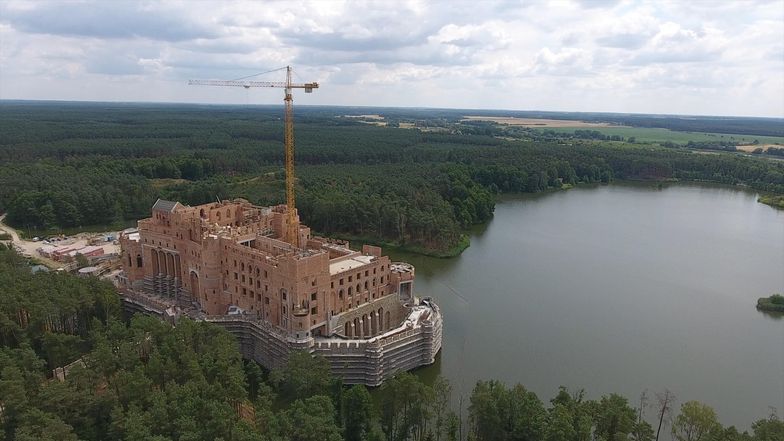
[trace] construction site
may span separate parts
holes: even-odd
[[[83,274],[97,276],[111,273],[119,269],[119,260],[120,248],[118,238],[120,232],[99,232],[93,233],[83,232],[69,236],[57,235],[44,238],[34,237],[28,240],[21,237],[17,230],[3,223],[5,217],[0,215],[0,243],[6,242],[13,246],[16,251],[38,263],[37,267],[48,270],[69,271],[75,271],[87,268],[89,270],[79,272]]]
[[[284,88],[285,119],[284,124],[286,203],[270,207],[256,206],[243,199],[225,200],[194,206],[159,199],[152,207],[151,217],[138,221],[138,228],[123,231],[119,237],[122,270],[115,279],[127,308],[133,312],[153,313],[173,322],[184,316],[219,324],[236,335],[243,355],[270,369],[284,365],[291,351],[306,351],[323,356],[329,361],[333,372],[346,383],[376,386],[397,372],[433,363],[441,347],[442,319],[438,306],[428,299],[419,299],[414,294],[415,269],[411,264],[390,261],[378,247],[365,245],[359,250],[352,250],[347,242],[312,236],[309,228],[301,224],[295,205],[295,187],[292,88],[303,88],[307,93],[318,87],[318,83],[292,84],[290,67],[286,67],[286,82],[191,80],[193,85]]]

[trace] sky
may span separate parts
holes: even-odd
[[[573,1],[426,1],[412,0],[356,1],[131,1],[30,1],[0,0],[0,99],[276,104],[282,102],[282,90],[187,86],[187,79],[233,79],[292,65],[298,82],[318,81],[321,87],[312,94],[295,93],[295,105],[381,106],[615,112],[784,117],[784,0],[657,1],[597,0]],[[259,81],[283,81],[282,71],[256,76]]]

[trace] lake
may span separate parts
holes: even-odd
[[[510,384],[520,382],[547,403],[562,385],[572,389],[584,388],[590,399],[613,392],[626,396],[635,407],[643,389],[652,397],[667,388],[677,396],[677,406],[688,400],[699,400],[715,408],[722,424],[747,429],[754,420],[769,416],[772,406],[784,412],[784,320],[756,311],[756,298],[784,291],[784,212],[756,202],[756,194],[733,189],[691,185],[655,186],[615,185],[575,189],[533,197],[506,198],[497,204],[494,219],[471,236],[471,246],[456,259],[439,259],[394,252],[391,257],[415,264],[417,295],[434,297],[446,317],[441,362],[418,372],[427,377],[439,372],[451,381],[456,397],[463,393],[465,416],[470,392],[477,379],[498,379]],[[646,418],[653,419],[654,409],[648,409]]]

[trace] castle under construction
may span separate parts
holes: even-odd
[[[181,314],[222,325],[237,336],[244,356],[270,368],[284,365],[291,350],[303,350],[324,356],[330,363],[334,373],[350,384],[378,385],[394,373],[433,363],[441,347],[442,319],[439,308],[431,300],[415,298],[413,287],[415,270],[410,264],[390,261],[378,247],[364,245],[361,251],[351,250],[347,242],[311,236],[310,229],[300,224],[296,213],[288,213],[287,204],[263,208],[239,199],[190,207],[176,202],[158,200],[152,208],[152,217],[138,221],[138,228],[124,231],[120,237],[123,270],[119,282],[126,305],[133,309],[175,318]],[[293,230],[298,237],[286,240]]]

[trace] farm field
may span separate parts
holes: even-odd
[[[597,127],[610,127],[611,125],[607,123],[595,122],[588,122],[576,120],[547,119],[535,118],[504,117],[482,116],[465,116],[463,121],[485,121],[514,126],[536,127],[557,128],[574,128]]]
[[[784,137],[749,135],[674,131],[668,129],[660,128],[624,127],[619,126],[613,127],[608,127],[597,127],[592,129],[600,132],[606,135],[619,135],[625,138],[634,137],[639,142],[649,142],[662,143],[667,141],[684,144],[690,141],[700,142],[701,141],[732,141],[739,144],[744,143],[750,143],[756,140],[764,144],[784,144]],[[547,129],[559,132],[571,133],[576,128],[558,127],[547,127]]]
[[[745,152],[750,153],[759,148],[763,151],[766,151],[771,148],[780,148],[784,147],[783,143],[777,144],[760,144],[746,145],[738,146],[737,149]]]

